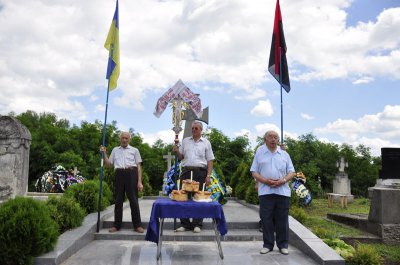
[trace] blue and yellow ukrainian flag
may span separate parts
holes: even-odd
[[[104,47],[109,51],[109,57],[107,71],[106,79],[109,79],[109,85],[108,89],[111,91],[117,87],[117,81],[119,77],[120,73],[120,63],[119,40],[119,25],[118,4],[118,0],[116,2],[116,7],[113,19],[108,34]]]

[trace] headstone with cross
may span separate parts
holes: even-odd
[[[188,109],[184,111],[183,121],[184,119],[185,121],[185,127],[183,137],[184,138],[191,136],[191,128],[193,121],[198,120],[208,124],[209,118],[209,107],[207,107],[203,109],[202,116],[199,118],[196,116],[192,109]]]
[[[168,152],[168,154],[163,156],[164,159],[167,159],[167,173],[170,169],[172,164],[172,160],[175,159],[175,156],[170,153],[172,152]]]

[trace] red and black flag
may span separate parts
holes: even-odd
[[[286,92],[290,92],[290,84],[288,68],[286,56],[287,47],[286,46],[283,29],[282,18],[280,9],[279,0],[277,0],[276,4],[274,24],[272,39],[269,61],[268,68],[269,71],[274,77],[282,86],[286,91]],[[281,60],[281,65],[279,64]]]

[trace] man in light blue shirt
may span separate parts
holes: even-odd
[[[263,247],[259,253],[265,254],[273,250],[274,245],[276,241],[277,246],[282,254],[288,255],[288,245],[289,229],[288,216],[290,204],[290,197],[291,191],[288,183],[295,175],[295,171],[289,154],[285,151],[278,148],[279,138],[278,133],[274,131],[267,131],[264,136],[265,145],[259,148],[256,153],[250,170],[254,179],[258,182],[258,190],[260,205],[260,213],[263,229]],[[274,234],[276,232],[276,240]]]

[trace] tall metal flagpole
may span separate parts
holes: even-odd
[[[279,47],[279,60],[280,70],[279,75],[280,91],[280,95],[281,113],[281,144],[285,143],[283,141],[283,97],[282,92],[283,88],[282,81],[283,83],[282,78],[283,74],[282,73],[282,54],[281,47]]]
[[[98,205],[98,206],[97,226],[96,230],[97,234],[99,232],[100,224],[100,213],[102,197],[102,186],[104,163],[104,152],[102,152],[101,162],[100,173],[100,187]],[[107,122],[108,104],[109,95],[110,87],[110,80],[111,78],[108,79],[107,91],[106,100],[105,115],[103,128],[102,139],[102,146],[105,146],[106,126]],[[109,54],[110,58],[112,58],[114,46],[115,45],[111,44],[111,48]],[[107,69],[110,69],[111,60],[109,60],[108,64],[109,64]]]
[[[110,89],[116,88],[119,75],[119,25],[118,4],[118,0],[116,0],[116,6],[111,26],[110,27],[104,47],[109,51],[109,54],[107,70],[106,79],[108,79],[106,102],[105,115],[103,128],[102,141],[102,146],[105,147],[105,141],[107,121],[108,105],[109,95]],[[98,210],[97,227],[96,231],[99,232],[100,224],[100,211],[102,207],[102,184],[104,171],[103,168],[104,164],[105,152],[101,152],[102,154],[101,158],[100,177],[100,182],[98,204]],[[115,53],[116,57],[117,58],[113,58]]]

